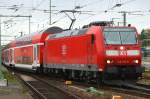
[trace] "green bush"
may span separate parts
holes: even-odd
[[[2,71],[3,74],[5,79],[6,79],[10,82],[16,82],[16,79],[15,78],[10,72],[6,71]]]

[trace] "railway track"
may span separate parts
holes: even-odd
[[[22,74],[24,75],[20,74],[16,74],[19,75],[21,79],[34,93],[38,99],[80,99],[80,97],[74,95],[64,91],[59,88],[54,86],[55,85],[50,84],[45,81],[41,79],[36,77],[36,78],[30,75],[26,75]]]
[[[17,78],[21,80],[29,89],[29,91],[30,89],[32,93],[31,93],[34,99],[81,99],[80,97],[73,94],[74,93],[70,93],[66,91],[65,91],[62,89],[58,87],[57,86],[55,83],[53,84],[47,82],[47,79],[45,79],[41,78],[41,76],[36,74],[36,75],[32,73],[22,71],[14,70],[8,68],[9,71],[12,72],[16,72],[13,74],[15,74]]]
[[[55,95],[51,95],[50,91],[51,92],[56,92],[53,90],[49,90],[52,89],[48,87],[54,87],[52,88],[58,91],[59,92],[65,94],[59,97],[61,97],[60,99],[82,99],[80,96],[76,96],[75,94],[68,92],[62,89],[66,89],[62,87],[58,84],[60,83],[63,83],[62,80],[56,79],[58,78],[51,77],[51,78],[45,75],[39,75],[37,76],[33,74],[24,72],[23,74],[30,76],[33,79],[28,80],[24,79],[23,80],[29,88],[31,88],[34,93],[39,97],[41,97],[38,99],[48,99],[53,96],[55,97]],[[106,83],[102,86],[99,86],[94,83],[90,84],[79,82],[74,81],[73,86],[80,86],[86,88],[93,86],[99,90],[107,90],[115,92],[128,94],[133,96],[137,96],[149,99],[150,97],[150,86],[142,84],[139,84],[128,81],[112,81],[104,82]],[[57,96],[60,93],[57,93],[56,97],[58,98],[53,98],[55,99],[59,99]],[[21,75],[20,73],[19,75]]]
[[[102,90],[102,89],[106,90],[110,90],[115,92],[128,94],[132,96],[137,96],[149,99],[150,97],[150,86],[148,85],[140,84],[130,81],[124,81],[126,82],[122,81],[108,81],[112,84],[109,84],[105,82],[106,83],[102,86],[99,86],[95,84],[90,84],[79,82],[74,81],[73,87],[74,86],[79,86],[87,88],[92,86],[98,89],[98,90]],[[58,82],[62,83],[62,81],[56,80]],[[55,80],[54,78],[53,80]]]
[[[118,92],[122,92],[128,94],[137,96],[147,98],[149,99],[150,97],[150,85],[139,84],[135,82],[127,81],[108,81],[110,82],[105,82],[105,86],[106,85],[110,86],[105,88],[107,88]]]

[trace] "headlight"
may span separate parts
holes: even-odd
[[[106,61],[108,65],[109,64],[112,62],[109,60]]]
[[[139,62],[139,60],[134,60],[134,63],[138,64]]]
[[[129,56],[135,55],[139,55],[140,54],[139,50],[128,50],[127,53],[127,55],[131,55]]]
[[[119,55],[119,51],[115,50],[106,50],[106,55],[111,56],[118,56]]]
[[[113,60],[106,60],[106,63],[109,64],[113,63]]]

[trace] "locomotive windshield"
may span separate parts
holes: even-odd
[[[105,30],[104,31],[105,43],[108,44],[136,44],[137,42],[136,36],[136,32],[135,29],[129,28],[114,28],[107,27],[103,29]]]

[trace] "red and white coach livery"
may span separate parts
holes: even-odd
[[[51,34],[63,31],[62,30],[62,29],[58,27],[52,27],[45,30],[43,30],[39,32],[32,34],[21,37],[20,37],[16,39],[12,42],[7,45],[3,50],[2,52],[2,56],[3,64],[7,65],[8,66],[12,66],[12,67],[28,69],[33,70],[39,70],[40,66],[42,68],[41,64],[43,64],[43,51],[45,38],[50,34]]]

